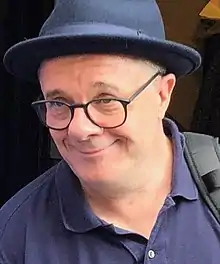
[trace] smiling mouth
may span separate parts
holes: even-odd
[[[90,156],[88,155],[94,155],[100,153],[105,150],[109,148],[116,143],[117,140],[113,142],[113,143],[106,147],[98,149],[94,149],[86,151],[78,150],[81,154],[86,155]]]

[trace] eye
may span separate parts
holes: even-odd
[[[101,99],[95,100],[94,103],[97,104],[108,104],[112,102],[113,100],[114,99],[107,98],[103,98]]]
[[[64,106],[64,103],[59,101],[49,101],[48,103],[47,101],[47,106],[50,108],[59,108]]]
[[[96,100],[95,100],[90,104],[89,111],[93,111],[94,114],[94,110],[95,110],[100,113],[105,114],[113,114],[118,112],[123,111],[123,107],[121,103],[117,100],[112,98],[104,98]]]

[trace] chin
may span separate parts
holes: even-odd
[[[89,166],[87,167],[81,167],[77,166],[77,167],[74,168],[74,166],[72,169],[81,182],[93,183],[108,182],[112,179],[112,175],[114,175],[113,171],[109,168],[104,169],[100,167],[101,168],[93,168]]]

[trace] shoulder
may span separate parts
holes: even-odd
[[[59,164],[53,167],[24,187],[9,200],[6,202],[0,210],[0,246],[5,232],[8,228],[13,229],[13,225],[19,226],[19,222],[21,223],[26,221],[28,214],[36,199],[36,196],[44,198],[43,196],[49,194],[49,189],[53,188],[54,182],[54,177]]]
[[[55,176],[60,164],[60,163],[50,169],[30,183],[23,188],[17,193],[7,202],[3,206],[0,210],[0,263],[24,263],[24,254],[26,246],[26,242],[29,226],[35,224],[35,219],[38,217],[43,220],[46,213],[47,207],[48,202],[56,200]]]

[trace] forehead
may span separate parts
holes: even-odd
[[[39,78],[45,75],[48,75],[56,73],[61,74],[65,74],[71,73],[75,74],[89,70],[94,71],[91,73],[101,73],[108,72],[109,74],[114,71],[114,74],[125,72],[129,73],[130,72],[135,71],[135,73],[148,72],[152,71],[152,67],[147,62],[140,59],[136,59],[128,57],[123,56],[111,55],[83,55],[79,56],[70,56],[57,58],[46,61],[41,64],[39,71]]]
[[[77,90],[77,86],[80,89],[81,94],[86,87],[93,87],[95,83],[99,83],[106,84],[110,86],[124,87],[129,91],[129,87],[137,87],[147,80],[148,76],[152,76],[153,68],[144,61],[127,57],[110,55],[84,55],[80,56],[69,56],[50,60],[43,63],[39,70],[39,79],[43,89],[60,89],[65,90],[66,86],[66,91],[72,87]],[[101,86],[106,88],[106,85]]]

